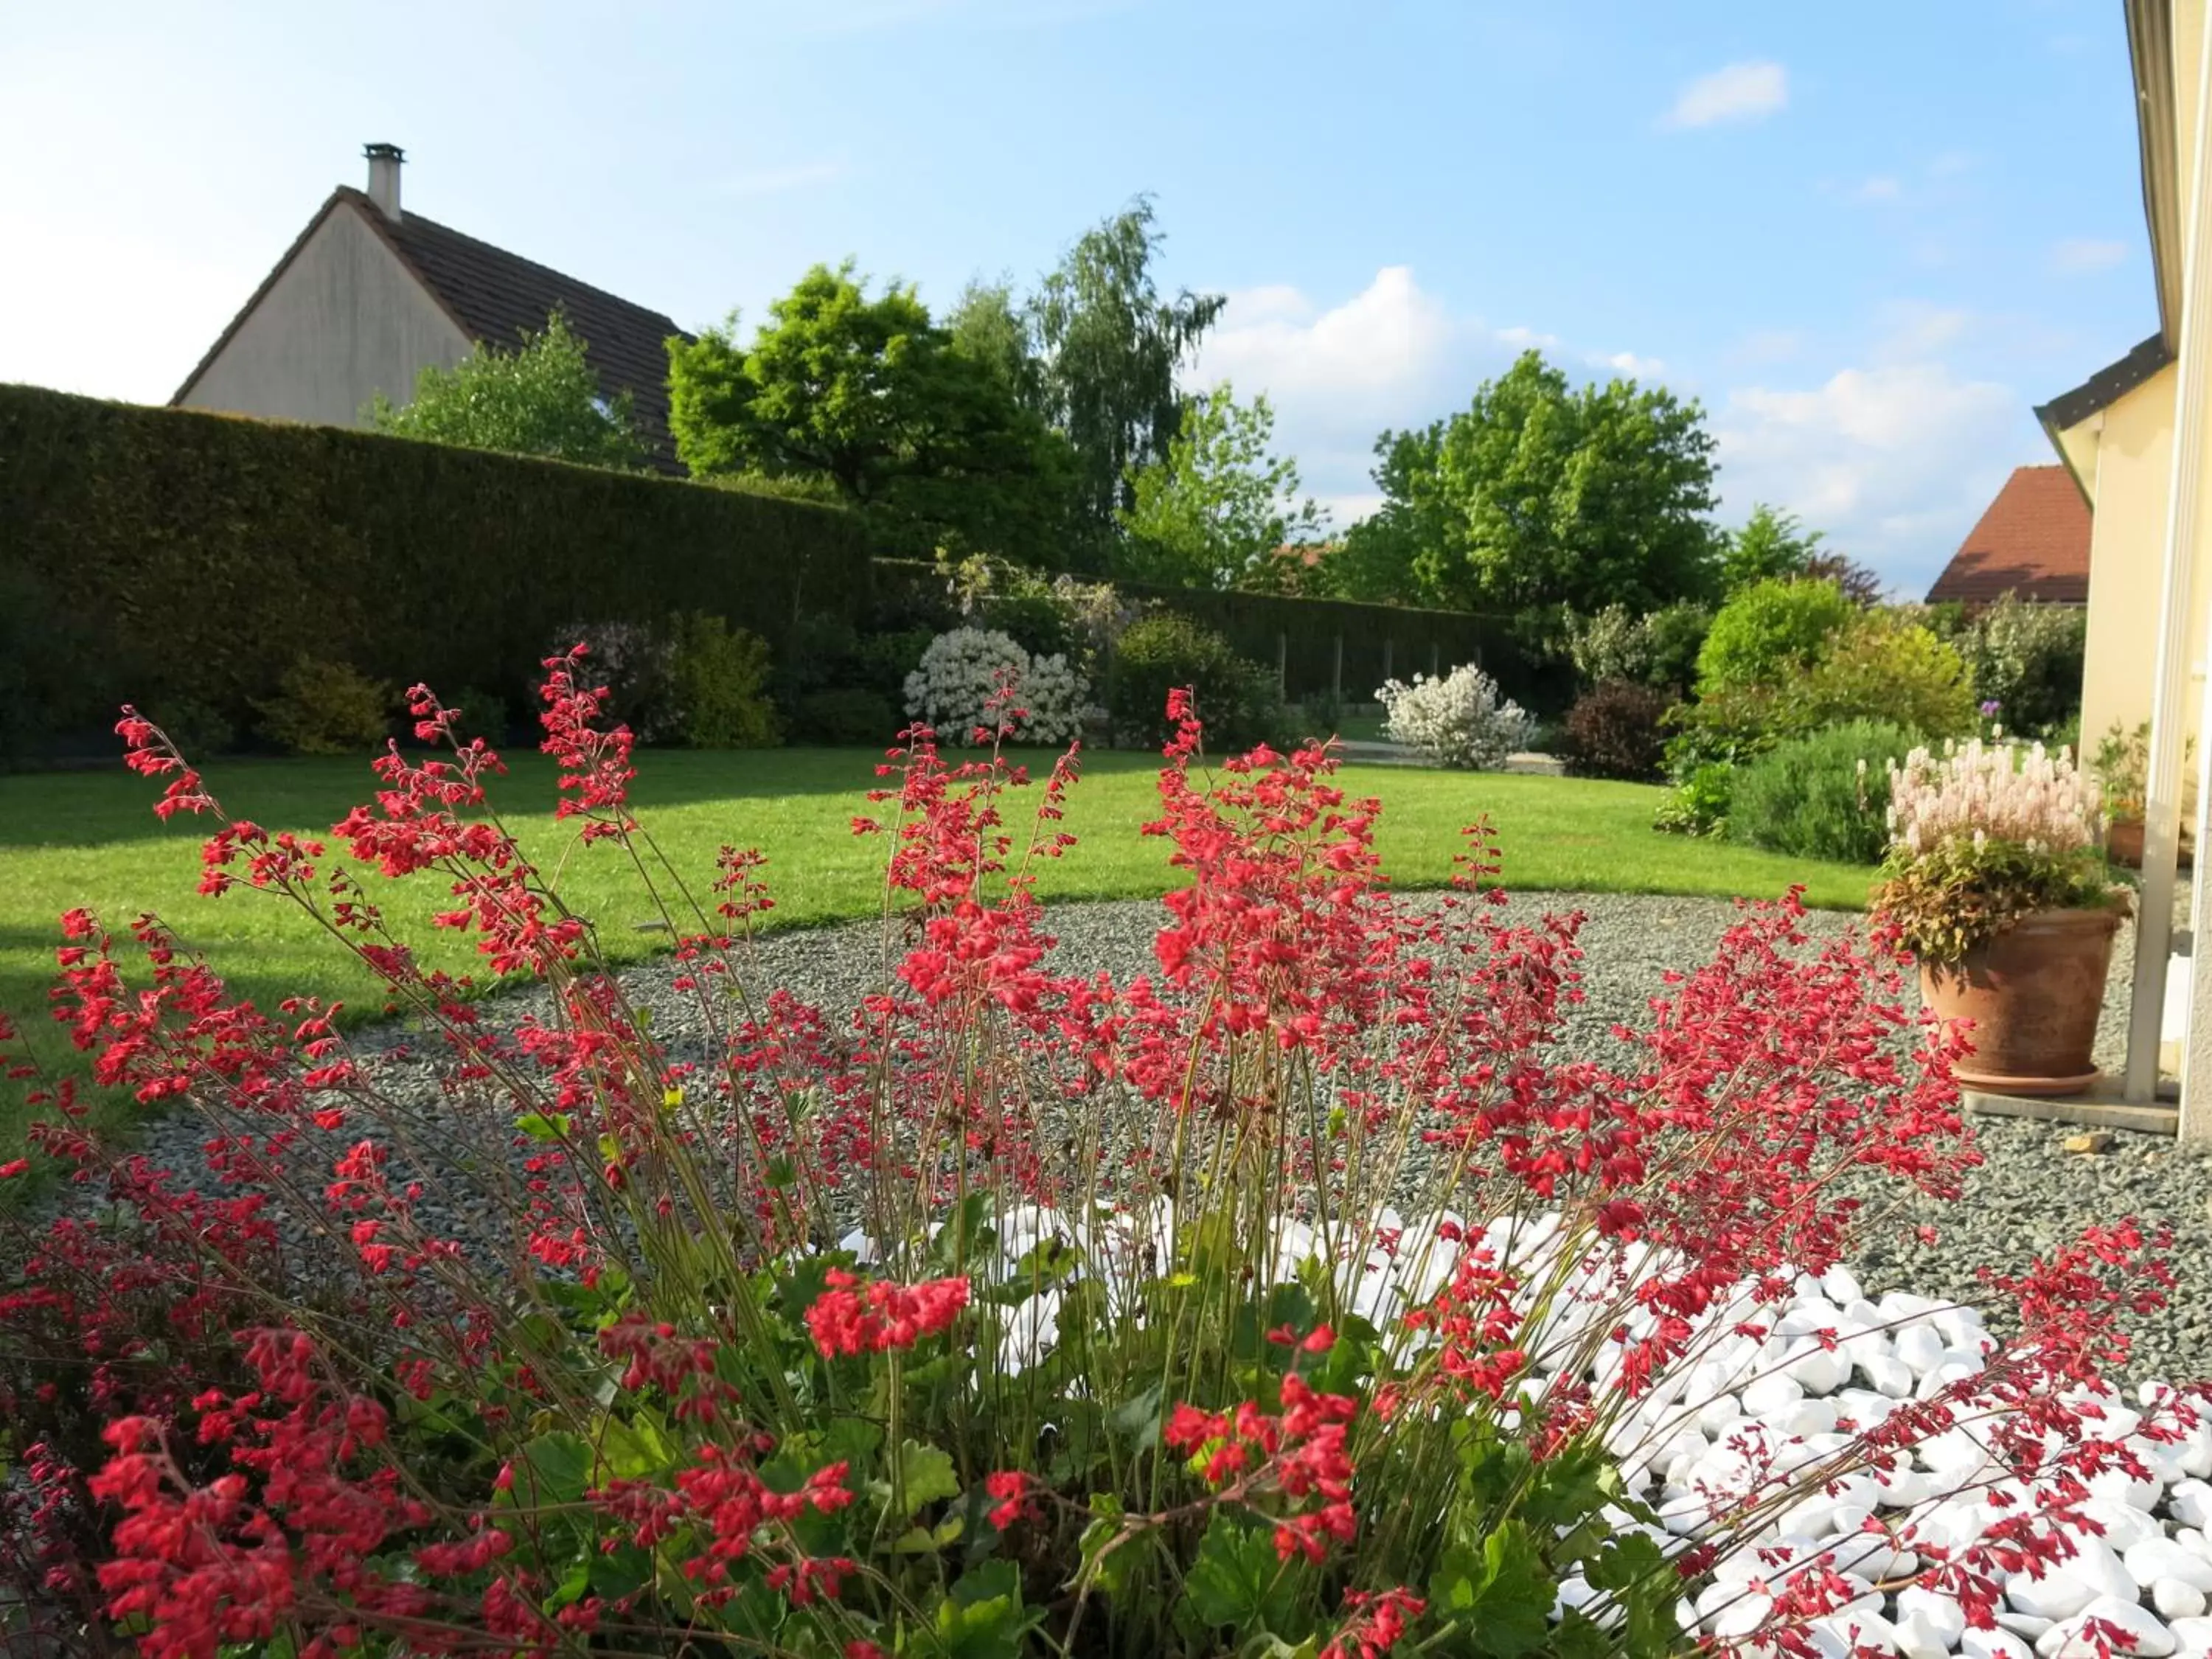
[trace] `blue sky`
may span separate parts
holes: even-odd
[[[2118,8],[2097,0],[1870,0],[1849,7],[1557,0],[1540,7],[1463,0],[874,0],[592,9],[388,3],[376,7],[14,6],[0,15],[0,137],[11,161],[0,203],[0,376],[119,398],[164,399],[335,183],[361,183],[365,139],[405,146],[407,207],[698,325],[737,307],[753,319],[811,262],[845,257],[947,302],[971,275],[1033,278],[1079,230],[1141,190],[1156,194],[1169,281],[1233,296],[1194,378],[1273,394],[1283,442],[1341,522],[1366,507],[1374,434],[1444,415],[1529,342],[1579,374],[1634,373],[1704,400],[1722,443],[1724,520],[1764,498],[1790,506],[1905,588],[1930,579],[2012,465],[2050,459],[2029,411],[2151,332],[2156,315],[2138,192],[2125,44]]]

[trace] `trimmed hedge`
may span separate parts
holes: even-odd
[[[417,442],[343,429],[113,404],[27,386],[0,386],[0,580],[17,631],[71,631],[64,661],[42,666],[32,694],[45,708],[15,734],[20,747],[48,748],[72,731],[101,731],[118,702],[198,703],[245,724],[301,656],[342,661],[374,678],[521,692],[556,629],[578,620],[645,622],[681,610],[719,616],[763,637],[778,657],[803,613],[862,620],[871,602],[869,550],[862,525],[842,508],[777,495]]]
[[[1165,588],[1116,581],[1117,593],[1155,604],[1222,635],[1242,654],[1272,672],[1281,665],[1284,696],[1292,702],[1338,693],[1344,702],[1367,703],[1387,678],[1410,681],[1416,673],[1442,675],[1463,664],[1476,664],[1499,683],[1502,694],[1534,710],[1557,710],[1573,696],[1572,673],[1537,665],[1515,641],[1509,619],[1492,616],[1242,592]],[[903,592],[917,607],[941,599],[943,585],[933,566],[914,561],[878,560],[876,578],[880,604]],[[1337,653],[1341,641],[1340,685]]]

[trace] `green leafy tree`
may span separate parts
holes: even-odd
[[[960,350],[910,288],[894,285],[872,297],[848,263],[836,270],[817,265],[770,308],[770,320],[740,345],[736,316],[692,342],[671,342],[671,422],[681,457],[696,475],[752,474],[772,478],[829,481],[842,499],[868,514],[887,551],[923,556],[943,544],[999,552],[1027,564],[1063,562],[1072,465],[1065,442],[1024,408],[991,364]]]
[[[1701,698],[1752,687],[1775,688],[1808,672],[1826,657],[1833,641],[1852,619],[1853,610],[1835,583],[1822,580],[1767,579],[1749,585],[1732,596],[1715,617],[1698,655],[1698,692]]]
[[[1242,404],[1225,382],[1189,399],[1180,428],[1163,459],[1131,469],[1132,504],[1116,514],[1124,533],[1115,573],[1124,579],[1173,586],[1224,588],[1267,583],[1279,548],[1319,534],[1323,517],[1313,501],[1298,500],[1299,479],[1295,461],[1272,453],[1273,412],[1264,395]]]
[[[483,346],[452,368],[426,367],[418,374],[411,402],[396,406],[380,392],[362,411],[369,424],[380,432],[416,440],[621,469],[641,468],[647,453],[635,428],[629,392],[606,396],[586,356],[586,346],[556,311],[538,334],[526,334],[514,350]]]
[[[1036,409],[1073,447],[1077,469],[1079,507],[1102,532],[1111,532],[1117,510],[1133,507],[1131,471],[1164,459],[1183,412],[1175,380],[1226,303],[1224,295],[1179,292],[1171,301],[1161,297],[1152,267],[1164,240],[1148,198],[1143,198],[1081,236],[1024,309],[1036,374]]]
[[[1708,516],[1714,504],[1712,447],[1699,404],[1624,380],[1577,388],[1533,350],[1497,380],[1480,386],[1469,409],[1420,433],[1385,433],[1378,441],[1376,480],[1386,497],[1383,507],[1347,537],[1346,579],[1364,585],[1404,572],[1410,592],[1366,594],[1473,610],[1516,611],[1562,604],[1586,612],[1617,601],[1639,611],[1709,595],[1716,586],[1717,537]]]
[[[1796,514],[1763,502],[1756,504],[1743,527],[1725,535],[1721,567],[1722,585],[1729,594],[1760,580],[1795,579],[1805,575],[1825,536],[1820,531],[1805,529]]]

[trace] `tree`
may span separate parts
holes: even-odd
[[[1716,585],[1712,447],[1700,405],[1621,379],[1577,389],[1533,350],[1497,380],[1480,386],[1469,409],[1419,433],[1385,433],[1378,441],[1376,480],[1385,496],[1383,507],[1350,532],[1344,566],[1348,581],[1405,580],[1411,591],[1388,596],[1472,610],[1518,611],[1560,604],[1585,612],[1617,601],[1638,611],[1711,595]]]
[[[450,368],[426,366],[418,374],[411,402],[399,407],[379,392],[363,412],[376,430],[405,438],[617,469],[642,468],[647,453],[635,428],[629,392],[607,398],[586,356],[586,347],[556,310],[541,333],[524,335],[514,350],[483,346]]]
[[[1264,396],[1239,404],[1228,382],[1188,399],[1181,425],[1163,459],[1130,469],[1131,505],[1116,514],[1124,535],[1115,574],[1125,579],[1171,586],[1223,588],[1268,583],[1279,547],[1321,531],[1323,515],[1311,501],[1297,501],[1299,480],[1295,461],[1271,454],[1274,415]]]
[[[1035,408],[1071,444],[1078,471],[1078,507],[1103,532],[1111,532],[1117,511],[1133,507],[1131,471],[1164,459],[1183,411],[1175,378],[1219,313],[1226,297],[1180,292],[1172,301],[1161,300],[1151,266],[1164,239],[1154,227],[1151,199],[1140,197],[1131,207],[1084,234],[1028,303],[1024,314],[1037,376]]]
[[[848,262],[836,270],[817,265],[770,308],[770,320],[741,347],[736,316],[691,343],[671,343],[671,423],[681,457],[696,475],[755,473],[772,478],[827,479],[842,498],[868,514],[888,551],[924,556],[939,544],[1000,553],[1024,563],[1062,563],[1072,466],[1064,442],[1022,405],[992,365],[958,350],[910,287],[891,286],[872,298]]]
[[[1790,580],[1806,575],[1824,535],[1820,531],[1804,529],[1796,515],[1764,502],[1756,504],[1742,528],[1725,534],[1720,577],[1725,592],[1730,593],[1764,580]]]

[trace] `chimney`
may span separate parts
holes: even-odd
[[[373,143],[365,145],[363,153],[369,164],[367,193],[390,221],[397,222],[401,219],[401,171],[404,152],[396,144]]]

